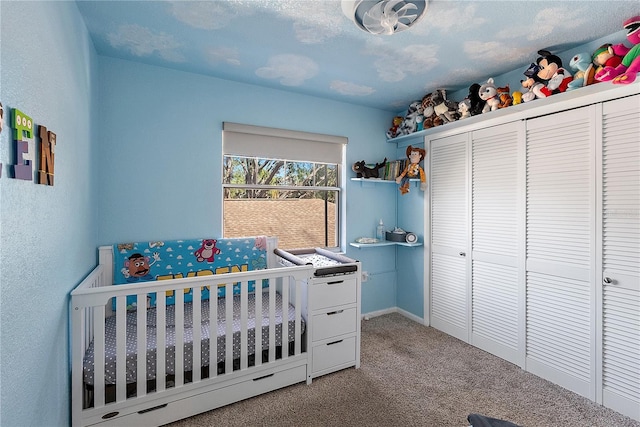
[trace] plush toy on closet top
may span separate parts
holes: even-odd
[[[630,84],[636,80],[636,76],[640,71],[640,16],[635,16],[623,22],[623,27],[628,31],[627,35],[627,39],[633,46],[629,49],[623,44],[612,46],[614,53],[625,54],[620,64],[616,67],[606,66],[596,74],[595,78],[600,81],[611,81],[615,84]]]
[[[572,76],[562,66],[562,60],[557,56],[552,54],[546,50],[540,50],[536,63],[532,63],[524,73],[527,79],[522,81],[522,87],[529,90],[524,93],[522,98],[524,102],[528,102],[538,98],[545,98],[557,93],[566,91],[567,86],[572,80]]]

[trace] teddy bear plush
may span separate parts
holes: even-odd
[[[399,116],[395,116],[392,120],[392,125],[386,133],[387,139],[391,139],[396,137],[399,136],[399,129],[404,120],[403,117]]]
[[[471,110],[471,104],[470,99],[466,98],[458,103],[458,111],[460,114],[459,120],[464,119],[470,117],[471,117],[470,108]]]
[[[386,156],[382,163],[376,163],[374,167],[367,166],[364,160],[362,160],[353,164],[352,169],[357,174],[357,178],[379,178],[379,169],[385,167],[387,160]]]
[[[623,23],[623,27],[628,31],[627,36],[627,40],[633,45],[623,57],[621,62],[616,68],[607,66],[595,74],[595,78],[600,81],[611,81],[615,84],[629,84],[635,81],[637,75],[640,71],[640,15],[628,19]]]

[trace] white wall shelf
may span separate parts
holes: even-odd
[[[379,184],[390,184],[399,185],[393,180],[387,180],[379,178],[357,178],[353,177],[350,181],[360,182],[362,186],[373,186]],[[415,178],[408,180],[412,183],[420,182],[420,179]]]
[[[366,248],[380,247],[387,246],[396,246],[415,247],[422,246],[422,243],[419,242],[415,243],[398,242],[388,241],[384,241],[376,243],[361,243],[351,242],[350,245],[359,249]]]

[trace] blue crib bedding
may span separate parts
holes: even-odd
[[[128,384],[137,382],[137,312],[132,310],[127,312],[126,341],[126,380]],[[116,384],[116,316],[105,319],[105,384]],[[156,372],[156,307],[148,309],[147,315],[146,349],[147,366],[147,380],[155,380]],[[175,305],[168,305],[166,309],[166,361],[165,368],[166,374],[175,374]],[[193,366],[193,304],[189,302],[184,304],[184,371],[191,371]],[[210,338],[209,299],[201,301],[201,363],[203,367],[209,366]],[[226,325],[225,298],[218,298],[217,317],[217,362],[225,362]],[[240,296],[236,294],[233,298],[233,359],[240,358]],[[255,294],[248,295],[248,311],[249,315],[247,337],[248,354],[252,356],[255,352],[255,334],[256,320],[253,315],[255,311]],[[269,349],[269,306],[268,293],[263,291],[262,306],[262,350]],[[85,353],[83,378],[86,384],[94,385],[94,345],[93,340]],[[282,296],[276,292],[275,333],[276,346],[282,345],[282,327],[284,315],[282,308]],[[288,303],[287,321],[289,342],[295,341],[295,308]],[[301,316],[301,334],[305,332],[306,325],[305,320]]]

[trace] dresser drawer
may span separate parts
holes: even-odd
[[[353,303],[356,302],[356,277],[346,278],[341,278],[335,277],[334,280],[328,280],[320,282],[313,282],[309,288],[310,303],[313,310]]]
[[[327,313],[317,314],[313,316],[313,325],[312,340],[317,341],[332,337],[351,333],[356,331],[357,317],[357,311],[355,307],[354,308],[335,310]]]
[[[312,352],[312,372],[314,373],[349,363],[355,364],[356,350],[356,337],[351,337],[325,344],[314,346]]]

